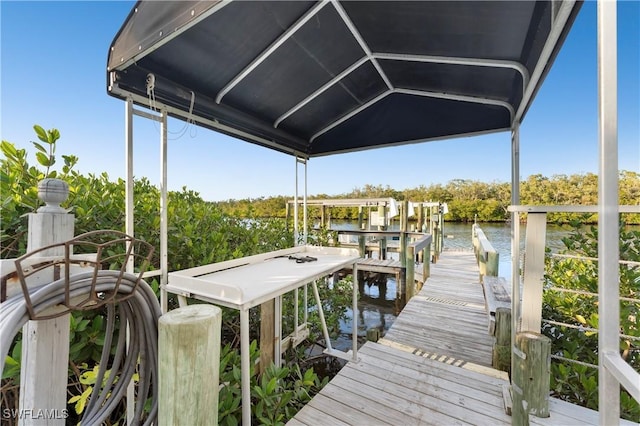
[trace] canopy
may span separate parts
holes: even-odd
[[[169,114],[259,145],[306,158],[328,154],[508,130],[524,116],[582,4],[569,1],[214,1],[138,1],[113,41],[109,51],[107,74],[108,94],[150,107],[161,104]]]

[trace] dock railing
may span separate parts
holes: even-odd
[[[590,365],[598,370],[598,386],[600,418],[620,418],[620,385],[636,400],[640,403],[640,374],[622,358],[620,351],[620,338],[639,340],[639,336],[622,335],[620,329],[620,300],[638,304],[640,299],[620,298],[620,264],[640,268],[640,262],[620,261],[619,256],[619,236],[612,235],[614,230],[619,234],[619,223],[601,223],[598,232],[598,257],[571,256],[576,259],[597,263],[598,292],[578,291],[581,295],[597,298],[599,323],[597,328],[589,328],[589,332],[598,334],[598,365]],[[513,213],[512,224],[512,277],[518,277],[512,283],[512,372],[516,373],[520,360],[532,358],[531,354],[523,353],[521,343],[523,338],[537,339],[544,323],[559,326],[573,326],[569,324],[554,324],[542,318],[543,291],[549,290],[549,286],[545,287],[545,262],[547,213],[599,213],[598,206],[510,206],[509,211]],[[522,395],[523,389],[516,383],[517,379],[512,373],[513,414],[521,408],[516,400],[518,392],[531,411],[531,396]],[[524,261],[520,263],[520,219],[526,212],[526,223]],[[619,206],[618,213],[640,213],[640,206]],[[604,247],[603,241],[618,241]],[[548,396],[549,387],[539,389]],[[585,365],[579,360],[568,360],[575,363]]]
[[[407,301],[415,294],[416,286],[415,287],[416,280],[423,285],[430,273],[431,251],[433,236],[430,234],[418,232],[350,230],[339,230],[335,231],[339,236],[346,235],[358,236],[360,257],[366,257],[368,251],[366,245],[367,240],[373,238],[377,240],[383,240],[396,239],[400,242],[397,249],[400,263],[405,270],[405,277]],[[422,278],[418,280],[415,271],[416,265],[422,269]],[[380,251],[380,258],[384,259],[387,256],[385,252]],[[383,244],[387,251],[391,248],[388,244]]]
[[[482,282],[484,276],[498,276],[499,268],[499,254],[487,238],[478,224],[474,223],[472,226],[472,242],[474,251],[478,264],[480,272],[480,281]]]

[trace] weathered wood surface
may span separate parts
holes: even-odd
[[[383,339],[379,343],[367,342],[358,352],[359,363],[349,362],[331,382],[287,424],[295,426],[310,425],[469,425],[511,425],[511,417],[505,413],[504,388],[509,384],[506,373],[491,368],[491,337],[487,333],[487,317],[482,289],[478,281],[478,272],[473,252],[445,252],[433,267],[431,276],[421,291],[407,304]],[[536,425],[598,425],[598,412],[550,398],[550,418],[531,417],[530,423]],[[466,347],[456,342],[465,340]],[[620,421],[625,426],[633,423]]]
[[[206,304],[196,304],[173,310],[161,316],[158,323],[158,373],[159,387],[158,396],[159,402],[158,425],[198,425],[217,424],[218,412],[220,348],[222,312],[219,307]]]
[[[361,271],[373,272],[388,273],[393,273],[393,274],[401,272],[404,269],[402,265],[399,260],[385,259],[379,259],[368,258],[358,261],[358,269]]]
[[[420,350],[491,367],[493,338],[487,334],[488,324],[483,291],[478,279],[478,269],[473,252],[444,252],[437,264],[432,265],[431,275],[419,293],[410,300],[383,339],[403,344]]]

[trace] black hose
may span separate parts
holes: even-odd
[[[120,322],[115,352],[111,366],[111,374],[104,380],[111,355],[111,346],[115,330],[116,308],[113,304],[107,304],[107,328],[96,381],[88,403],[85,407],[81,423],[87,425],[100,424],[106,421],[126,395],[128,386],[137,368],[139,374],[135,404],[134,425],[155,423],[158,409],[157,369],[158,365],[158,321],[161,311],[156,295],[147,283],[142,279],[138,284],[138,275],[127,273],[121,276],[119,271],[102,270],[97,273],[95,289],[97,293],[111,293],[116,290],[118,294],[117,300],[130,295],[130,297],[118,303],[117,316]],[[6,356],[17,333],[30,319],[25,299],[21,293],[8,299],[0,304],[0,372],[4,367]],[[65,279],[60,279],[49,284],[31,289],[29,293],[35,314],[40,314],[47,309],[65,303]],[[72,298],[86,296],[90,293],[94,276],[93,272],[72,275],[69,280],[69,293]],[[144,416],[144,405],[150,396],[153,402],[149,415]],[[129,331],[128,345],[126,340],[127,327]]]

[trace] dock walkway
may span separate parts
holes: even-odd
[[[507,374],[490,368],[492,339],[488,334],[488,319],[474,255],[470,252],[443,252],[439,262],[431,267],[431,275],[422,289],[405,307],[385,336],[378,343],[366,342],[358,352],[359,363],[350,362],[287,424],[293,426],[316,425],[511,425],[511,417],[504,412],[503,389],[509,383]],[[598,424],[598,412],[550,398],[551,417],[544,419],[531,417],[531,425],[573,425]],[[625,425],[633,423],[621,421]]]

